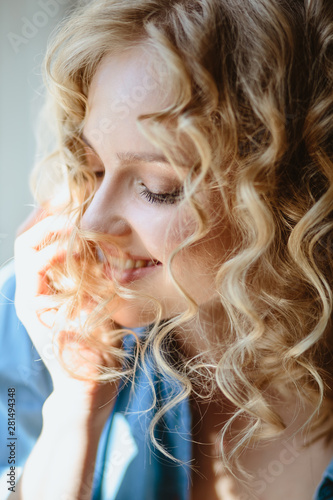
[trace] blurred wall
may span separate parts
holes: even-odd
[[[1,0],[0,5],[0,266],[13,257],[13,244],[15,237],[16,229],[32,209],[33,203],[28,184],[29,174],[34,163],[35,147],[35,132],[36,116],[42,100],[40,95],[42,82],[40,69],[48,38],[58,22],[69,10],[75,2],[70,0]]]

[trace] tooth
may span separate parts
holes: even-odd
[[[112,259],[112,265],[115,267],[119,267],[120,263],[120,259],[115,257],[113,258]]]
[[[135,263],[135,268],[141,268],[146,266],[146,261],[142,260],[137,260]]]
[[[127,259],[124,266],[124,269],[130,269],[135,267],[135,261],[131,259]]]
[[[150,267],[154,265],[154,262],[153,261],[149,261],[147,265],[147,267]]]

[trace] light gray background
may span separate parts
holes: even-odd
[[[75,2],[71,0],[1,0],[0,5],[0,266],[13,257],[13,244],[17,228],[32,209],[33,203],[28,184],[29,173],[34,165],[36,117],[42,101],[41,94],[41,64],[49,36],[58,22],[69,10]]]

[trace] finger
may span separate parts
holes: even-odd
[[[16,254],[15,265],[17,280],[24,280],[28,285],[29,283],[28,277],[36,273],[44,272],[55,264],[64,262],[66,257],[66,248],[59,242],[54,242],[45,247],[41,250],[37,251],[30,248],[24,249]]]
[[[36,224],[17,238],[15,244],[15,253],[19,253],[23,248],[25,252],[29,248],[38,250],[52,241],[52,237],[55,235],[65,234],[70,232],[73,226],[72,222],[68,217],[62,216],[49,216]]]
[[[20,290],[17,290],[15,294],[15,306],[18,317],[25,326],[31,338],[35,343],[37,338],[46,338],[51,335],[56,313],[59,307],[59,302],[56,295],[42,295],[35,297],[28,297],[22,294]]]
[[[28,230],[42,220],[51,215],[48,211],[41,207],[36,207],[22,223],[18,228],[16,233],[16,237],[20,236],[20,235]]]
[[[64,263],[66,259],[67,250],[61,242],[55,242],[45,247],[41,250],[35,253],[34,259],[38,265],[39,273],[44,273],[55,265]]]

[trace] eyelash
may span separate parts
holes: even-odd
[[[166,204],[176,204],[181,200],[183,192],[183,188],[179,188],[171,192],[167,193],[155,193],[150,191],[143,185],[144,189],[140,193],[140,195],[147,199],[149,203]],[[95,171],[94,174],[97,179],[102,179],[104,176],[104,171]]]
[[[154,193],[150,191],[145,187],[140,193],[141,196],[145,197],[148,201],[149,203],[168,204],[173,204],[178,203],[181,199],[183,191],[181,188],[173,191],[174,192],[168,193]]]

